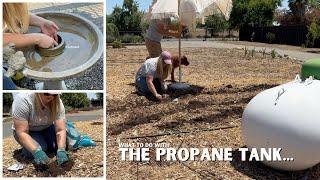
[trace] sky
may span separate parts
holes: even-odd
[[[123,3],[123,0],[106,0],[107,14],[111,14],[113,10],[113,8],[117,5],[121,7]],[[152,2],[152,0],[134,0],[138,3],[139,7],[140,10],[144,11],[148,10],[148,9]],[[281,9],[286,8],[287,10],[288,6],[288,0],[284,0],[282,1],[282,5]]]
[[[123,3],[123,0],[106,0],[107,14],[111,14],[113,10],[113,8],[117,5],[121,7]],[[152,0],[134,0],[138,3],[139,7],[140,10],[144,11],[148,10],[148,9],[152,2]]]
[[[97,97],[96,98],[96,93],[87,93],[87,97],[91,100],[92,99],[96,99]]]
[[[284,0],[282,1],[282,5],[281,9],[285,9],[283,8],[288,9],[289,9],[288,6],[288,0]]]

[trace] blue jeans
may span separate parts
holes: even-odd
[[[6,76],[5,77],[4,71],[5,71],[3,68],[3,89],[6,90],[16,90],[16,86],[10,77]]]
[[[39,131],[29,131],[29,134],[32,138],[37,143],[41,146],[42,150],[50,153],[51,152],[56,152],[57,148],[55,126],[52,124],[51,126],[43,130]],[[23,147],[22,150],[22,154],[27,158],[31,158],[33,157],[32,153],[27,150],[27,149]],[[22,146],[22,145],[19,140],[15,131],[13,132],[15,140]]]
[[[153,95],[149,89],[147,84],[146,77],[137,77],[136,80],[136,88],[139,94],[141,94],[145,96],[148,96]],[[156,90],[159,94],[163,94],[163,93],[160,80],[159,78],[155,78],[153,81],[154,87],[155,85]]]

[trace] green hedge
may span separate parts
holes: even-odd
[[[120,39],[122,43],[139,43],[143,42],[143,38],[141,36],[126,34],[122,36],[118,39]]]
[[[119,33],[118,29],[115,24],[111,23],[107,23],[106,28],[106,42],[108,43],[112,43],[114,41],[119,37]]]
[[[116,40],[112,42],[112,47],[115,48],[122,48],[123,46],[121,41],[120,40]]]
[[[90,105],[90,101],[87,96],[86,93],[63,93],[61,96],[61,98],[63,102],[64,106],[68,107],[77,108],[82,108],[89,107]]]
[[[9,106],[11,106],[13,102],[13,97],[11,93],[4,93],[3,96],[3,104]]]

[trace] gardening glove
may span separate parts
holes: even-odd
[[[9,69],[8,68],[7,74],[8,76],[12,76],[16,74],[15,73],[23,69],[26,63],[26,57],[25,59],[24,55],[22,51],[17,51],[15,54],[10,57],[8,61]]]
[[[67,154],[65,150],[66,149],[59,149],[58,148],[56,157],[57,159],[58,165],[60,165],[68,161],[69,161]]]
[[[15,75],[16,73],[24,68],[26,63],[26,59],[22,51],[17,51],[16,53],[15,46],[13,43],[11,43],[4,47],[3,52],[3,58],[4,62],[8,64],[9,67],[5,75],[10,77]]]
[[[15,48],[15,44],[13,43],[9,43],[9,44],[3,47],[3,63],[7,63],[7,62],[12,55],[15,54],[16,50]]]
[[[40,148],[38,148],[34,153],[33,155],[35,163],[38,165],[44,165],[48,163],[49,163],[49,159],[45,152]]]

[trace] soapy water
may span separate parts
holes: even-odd
[[[31,69],[36,71],[49,72],[58,72],[68,70],[74,68],[83,64],[90,58],[92,51],[92,46],[88,40],[81,36],[77,34],[66,32],[59,32],[60,36],[65,40],[66,46],[62,54],[54,57],[42,57],[37,51],[34,47],[29,48],[24,50],[24,53],[26,57],[27,61],[26,65]]]
[[[80,66],[87,62],[90,58],[95,52],[97,48],[97,37],[93,33],[91,27],[77,18],[73,17],[56,14],[44,14],[39,16],[41,16],[56,23],[59,28],[58,33],[65,42],[65,48],[62,54],[56,56],[50,57],[41,56],[37,51],[36,47],[29,47],[21,50],[23,51],[27,61],[25,67],[35,71],[46,72],[60,72],[72,69]],[[30,26],[28,33],[38,33],[42,31],[37,27]]]

